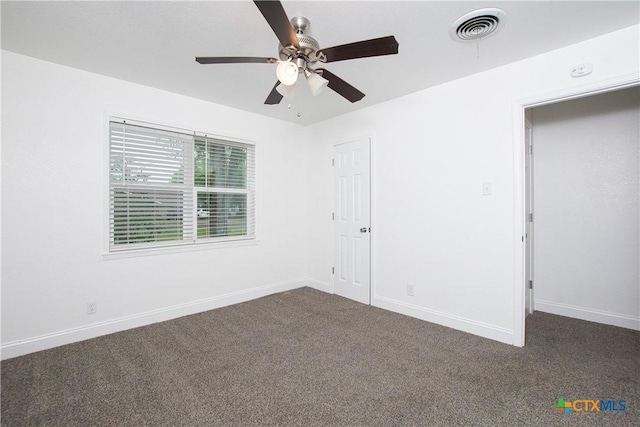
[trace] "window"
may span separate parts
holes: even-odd
[[[198,239],[207,238],[241,236],[246,235],[249,227],[247,214],[254,202],[249,190],[248,182],[253,181],[253,168],[248,170],[247,165],[253,163],[252,159],[253,155],[248,146],[232,144],[226,141],[204,137],[195,137],[195,161],[194,184],[196,189],[197,205],[197,235]]]
[[[254,238],[254,164],[255,150],[252,144],[221,139],[184,131],[162,129],[156,126],[115,120],[110,123],[110,157],[109,247],[111,251],[163,246],[171,246]]]

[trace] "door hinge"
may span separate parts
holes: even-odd
[[[533,154],[533,148],[531,143],[528,147],[528,150],[529,154]]]
[[[332,220],[335,220],[335,212],[332,212]]]
[[[529,213],[529,222],[533,222],[533,213]]]
[[[332,159],[332,166],[335,166],[335,159]]]
[[[529,280],[529,289],[532,289],[533,287],[533,281],[531,280]]]
[[[335,267],[332,267],[332,274],[335,274]]]

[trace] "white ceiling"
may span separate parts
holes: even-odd
[[[312,35],[322,48],[394,34],[399,43],[399,54],[329,63],[325,67],[366,94],[363,100],[352,104],[329,89],[313,98],[304,86],[294,100],[285,99],[278,105],[263,105],[264,101],[276,81],[274,64],[244,64],[200,65],[193,60],[197,56],[242,56],[277,57],[277,38],[253,2],[248,1],[138,1],[2,2],[2,48],[10,51],[284,120],[307,125],[452,80],[640,23],[640,2],[634,1],[328,1],[284,1],[283,6],[289,17],[302,15],[310,19]],[[506,24],[500,31],[476,44],[452,41],[448,29],[456,19],[468,12],[482,7],[498,7],[506,12]]]

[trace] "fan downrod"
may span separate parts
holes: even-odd
[[[307,18],[300,16],[296,17],[293,17],[290,21],[292,26],[297,34],[306,34],[310,29],[310,22]]]

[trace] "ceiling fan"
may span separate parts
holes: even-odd
[[[397,54],[399,45],[394,36],[389,36],[367,40],[321,49],[317,41],[308,35],[310,24],[309,19],[302,17],[295,17],[289,20],[280,1],[268,0],[264,1],[254,0],[254,2],[280,41],[279,50],[279,59],[271,57],[195,57],[196,61],[201,64],[258,63],[277,64],[276,74],[278,79],[264,103],[270,105],[279,104],[284,96],[293,97],[299,74],[304,75],[313,94],[317,95],[325,85],[352,103],[360,100],[366,95],[334,74],[323,68],[311,68],[318,62],[325,63],[360,58]]]

